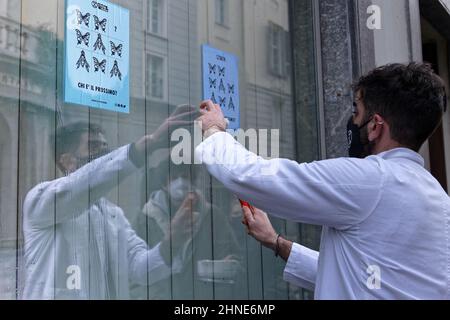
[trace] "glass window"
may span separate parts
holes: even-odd
[[[215,22],[220,25],[225,26],[228,24],[227,17],[227,9],[228,9],[227,5],[228,5],[227,0],[216,0],[215,3]]]
[[[165,98],[165,77],[166,77],[164,64],[165,58],[157,56],[151,54],[147,54],[147,95],[152,98],[161,99],[161,100]]]
[[[67,8],[64,1],[42,0],[15,0],[12,8],[9,1],[0,0],[0,177],[0,299],[299,299],[305,297],[300,289],[288,285],[283,279],[284,262],[249,236],[241,224],[242,214],[238,198],[191,159],[196,142],[194,121],[198,116],[198,105],[203,99],[202,66],[202,48],[205,44],[236,56],[238,61],[238,83],[241,127],[246,133],[267,141],[267,148],[256,149],[262,156],[301,159],[300,146],[313,158],[317,146],[314,109],[314,90],[307,83],[314,83],[314,72],[304,72],[314,67],[312,60],[299,58],[306,66],[297,71],[290,68],[291,9],[294,2],[286,0],[270,1],[215,1],[215,11],[208,0],[152,0],[108,1],[127,8],[130,14],[129,74],[121,74],[110,64],[102,62],[100,49],[93,60],[93,45],[103,32],[101,10],[77,13],[77,8]],[[130,99],[129,114],[64,102],[65,60],[65,12],[71,11],[81,34],[75,48],[83,52],[86,83],[98,77],[128,76]],[[295,241],[306,239],[314,243],[315,229],[271,217],[275,229]],[[301,39],[310,39],[295,53],[310,57],[313,49],[311,31],[304,29]],[[117,41],[113,51],[105,40],[105,56],[113,56],[121,67],[125,61]],[[304,120],[302,136],[296,136],[296,123]],[[169,119],[180,115],[183,121],[175,126]],[[312,25],[311,17],[305,16],[302,23]],[[296,87],[293,81],[299,77],[304,85]],[[227,25],[226,31],[216,25]]]
[[[164,13],[165,7],[165,0],[148,0],[147,5],[147,30],[152,33],[157,35],[164,36],[164,31],[165,11]]]
[[[289,50],[288,43],[289,43],[288,38],[289,34],[280,26],[274,23],[270,22],[268,28],[268,48],[269,55],[268,53],[269,64],[268,64],[270,73],[276,76],[283,77],[288,76],[289,65],[288,56],[289,55],[288,50]]]

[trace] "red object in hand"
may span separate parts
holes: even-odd
[[[254,215],[254,207],[247,202],[239,199],[240,203],[242,208],[246,207],[249,208],[253,215]]]
[[[241,207],[249,207],[247,208],[251,209],[251,205],[249,203],[239,199],[239,201],[241,205]]]

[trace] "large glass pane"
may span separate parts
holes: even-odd
[[[202,65],[202,46],[206,44],[236,56],[239,62],[240,122],[247,136],[247,147],[263,156],[299,159],[298,146],[310,147],[310,159],[317,158],[317,119],[314,113],[314,87],[305,92],[293,89],[299,74],[293,72],[291,16],[292,2],[285,0],[248,1],[244,0],[211,1],[207,0],[148,0],[80,1],[75,3],[92,6],[87,12],[77,5],[67,6],[65,1],[0,0],[0,133],[0,299],[275,299],[302,298],[301,292],[285,283],[282,278],[284,263],[247,234],[241,223],[242,214],[238,199],[210,176],[202,166],[193,163],[192,154],[198,132],[194,124],[199,103],[203,100]],[[89,80],[102,71],[108,78],[115,76],[108,61],[102,66],[102,54],[93,47],[99,36],[108,37],[109,27],[114,28],[114,19],[102,23],[102,7],[98,5],[118,5],[130,11],[129,75],[130,101],[129,114],[65,102],[67,23],[74,23],[81,34],[75,47],[86,60],[77,72],[85,72]],[[309,228],[277,219],[271,219],[276,230],[294,240],[301,241]],[[295,123],[300,119],[311,124],[307,138],[298,138]],[[305,55],[310,57],[312,37],[303,42]],[[113,55],[107,41],[105,59]],[[302,94],[309,95],[308,103],[298,98]],[[300,79],[314,78],[310,70]],[[306,14],[304,19],[311,23],[311,16]],[[312,35],[312,28],[301,31]]]

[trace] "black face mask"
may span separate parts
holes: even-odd
[[[370,123],[371,119],[369,120],[361,126],[356,125],[353,121],[353,117],[351,117],[348,122],[347,127],[347,133],[348,149],[349,157],[358,158],[363,159],[369,155],[368,148],[369,143],[363,143],[361,140],[361,130],[365,127]]]

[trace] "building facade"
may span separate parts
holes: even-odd
[[[352,112],[353,94],[350,84],[361,75],[377,66],[395,62],[428,61],[449,85],[450,0],[301,0],[110,0],[130,11],[130,112],[126,114],[64,103],[65,23],[65,0],[0,0],[0,299],[21,299],[23,290],[31,279],[26,276],[29,267],[24,240],[24,201],[28,193],[41,182],[54,180],[63,176],[55,162],[58,152],[50,139],[61,126],[79,121],[102,126],[111,149],[129,144],[155,131],[179,105],[198,105],[202,99],[202,45],[206,44],[235,55],[239,62],[240,122],[243,129],[259,133],[272,130],[279,132],[279,156],[302,162],[345,156],[347,152],[346,125]],[[176,143],[167,131],[167,145],[156,152],[148,152],[144,168],[122,179],[117,169],[117,182],[102,195],[120,208],[136,234],[151,248],[167,236],[174,241],[170,226],[181,205],[166,195],[180,176],[189,182],[188,189],[202,195],[202,201],[195,210],[201,218],[187,239],[179,273],[174,271],[156,283],[149,281],[145,284],[129,282],[129,298],[139,299],[311,299],[312,293],[285,283],[282,276],[284,263],[248,236],[241,224],[241,214],[238,200],[196,164],[175,165],[169,155]],[[447,191],[450,178],[450,114],[446,112],[442,125],[421,150],[428,168]],[[272,218],[275,229],[289,238],[317,250],[320,244],[320,228]],[[54,258],[54,268],[66,271],[68,266]],[[58,228],[57,215],[68,208],[55,209],[54,229]],[[169,201],[154,203],[163,194]],[[218,266],[208,271],[210,265]]]

